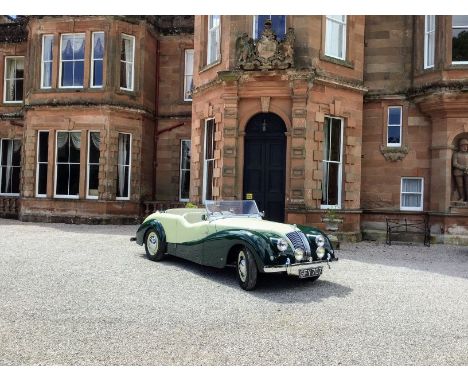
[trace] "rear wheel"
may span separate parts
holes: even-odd
[[[258,272],[254,257],[252,253],[245,247],[242,247],[239,251],[237,257],[236,265],[237,271],[237,276],[240,286],[245,290],[253,290],[256,286],[258,276]]]
[[[147,231],[145,238],[145,245],[146,257],[150,260],[155,261],[159,261],[163,260],[165,256],[164,251],[164,243],[159,234],[155,229],[152,228]]]

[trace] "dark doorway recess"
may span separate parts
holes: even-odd
[[[278,115],[271,113],[260,113],[251,118],[246,127],[245,143],[244,150],[244,164],[243,197],[245,199],[251,196],[257,203],[260,210],[265,212],[265,219],[281,222],[284,222],[285,204],[285,178],[286,156],[286,127],[284,122]]]

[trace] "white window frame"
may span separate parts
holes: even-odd
[[[219,15],[208,15],[208,21],[207,56],[207,65],[215,63],[220,59],[220,46],[221,42],[220,38],[221,16]],[[212,40],[212,32],[214,32],[216,36],[216,57],[211,57],[212,48],[211,48],[214,43]],[[219,17],[219,22],[217,26],[212,26],[213,22],[212,21],[215,16]]]
[[[424,201],[424,178],[422,177],[402,177],[401,179],[400,192],[400,210],[405,211],[423,211]],[[403,194],[417,194],[421,196],[421,205],[417,207],[409,207],[403,206]],[[420,193],[414,192],[403,192],[403,186],[404,180],[420,180],[421,182],[421,191]]]
[[[5,56],[4,65],[4,85],[3,98],[3,102],[6,104],[20,104],[24,102],[24,74],[25,70],[24,61],[24,56]],[[7,93],[7,67],[8,69],[7,61],[10,60],[14,60],[16,61],[18,59],[23,59],[23,78],[18,78],[8,79],[11,80],[15,80],[22,79],[23,81],[23,97],[21,100],[17,101],[7,101],[6,97]]]
[[[208,162],[213,162],[213,167],[214,165],[215,137],[216,128],[216,124],[214,118],[210,118],[205,120],[204,138],[204,142],[203,165],[203,195],[202,199],[204,204],[206,202],[207,188],[208,185],[207,182],[208,181],[207,176]],[[207,133],[208,125],[210,121],[213,121],[213,127],[212,142],[209,143],[212,145],[213,158],[206,159],[207,147],[208,144],[207,139],[208,138]]]
[[[191,146],[191,139],[182,139],[180,145],[180,158],[179,171],[179,201],[184,202],[188,202],[190,198],[182,198],[181,194],[182,192],[182,173],[185,172],[189,171],[190,173],[190,165],[189,168],[182,168],[183,148],[184,141],[185,142],[189,142]]]
[[[97,164],[99,170],[99,167],[99,163],[90,163],[90,148],[92,143],[91,138],[91,133],[98,133],[101,137],[101,132],[98,130],[89,130],[87,134],[87,158],[86,179],[86,199],[93,199],[97,200],[99,196],[89,195],[90,167],[92,165],[96,166]],[[98,179],[99,177],[99,171],[98,169]]]
[[[259,32],[258,29],[258,15],[254,15],[253,18],[253,22],[252,35],[254,39],[256,39]],[[270,17],[270,21],[273,16],[283,16],[285,17],[285,21],[284,34],[286,34],[287,28],[287,22],[286,24],[287,19],[286,15],[266,15]]]
[[[193,78],[194,70],[193,65],[194,59],[194,49],[185,49],[184,62],[184,101],[192,101],[192,98],[191,93],[192,87],[188,88],[188,86],[191,82],[193,85]],[[188,58],[191,54],[192,58],[192,66],[190,67],[189,68],[188,62]],[[190,95],[187,94],[190,93]]]
[[[103,88],[104,86],[104,58],[105,57],[96,59],[94,56],[95,36],[98,33],[103,35],[104,47],[104,57],[105,55],[105,46],[106,42],[105,33],[104,31],[95,31],[97,32],[92,32],[91,43],[91,55],[90,76],[90,88]],[[93,85],[94,79],[94,61],[102,61],[103,73],[102,84],[100,85]]]
[[[118,136],[120,134],[130,135],[129,146],[129,161],[128,165],[126,164],[122,166],[127,167],[128,167],[128,175],[129,173],[128,180],[128,186],[127,184],[128,190],[128,196],[126,197],[117,197],[116,195],[116,200],[122,200],[120,201],[130,200],[131,194],[131,180],[132,150],[132,138],[133,138],[131,133],[122,132],[118,132]],[[117,172],[120,165],[118,162],[118,155],[117,158]],[[119,142],[119,139],[116,141]],[[118,188],[118,183],[117,186]]]
[[[12,141],[16,140],[20,141],[22,146],[22,144],[21,139],[13,138],[2,138],[4,139],[0,139],[0,186],[2,182],[2,173],[3,175],[2,167],[3,169],[4,165],[2,165],[1,160],[3,156],[2,149],[3,151],[3,141]],[[0,195],[5,196],[18,196],[21,194],[19,193],[2,193],[0,190]],[[20,161],[20,165],[18,166],[11,166],[12,168],[16,167],[17,168],[19,167],[21,172],[21,159]],[[20,177],[21,179],[21,175],[20,173]]]
[[[339,20],[335,19],[331,16],[327,15],[326,17],[325,36],[325,56],[332,57],[341,60],[345,60],[347,53],[347,16],[343,14],[344,18],[344,21]],[[342,40],[343,44],[342,49],[342,56],[337,56],[330,52],[332,45],[329,44],[338,44],[338,41],[333,41],[328,39],[330,29],[328,25],[332,23],[343,25],[342,32]]]
[[[42,36],[42,41],[41,62],[41,84],[40,88],[43,89],[51,89],[52,87],[52,82],[53,62],[53,49],[52,52],[52,56],[50,60],[44,60],[45,44],[45,40],[48,36],[52,38],[52,46],[53,48],[54,40],[54,35],[52,34],[45,34],[43,35]],[[51,63],[51,74],[50,72],[51,80],[51,85],[49,86],[44,86],[44,76],[45,72],[44,68],[46,63]]]
[[[40,134],[43,133],[48,133],[47,140],[47,146],[49,151],[49,141],[50,131],[46,130],[38,130],[37,135],[37,145],[36,166],[36,182],[35,193],[36,197],[40,198],[44,198],[47,197],[47,188],[45,194],[39,194],[39,173],[40,164],[46,164],[47,166],[47,171],[48,169],[48,159],[47,157],[47,162],[40,162],[39,160],[40,148]],[[47,172],[47,177],[48,179],[48,170]],[[47,179],[46,180],[46,185],[47,183]]]
[[[132,41],[132,55],[133,61],[124,61],[120,58],[120,64],[125,63],[126,67],[129,63],[131,66],[132,71],[131,82],[131,87],[128,88],[124,87],[120,87],[120,90],[131,91],[133,91],[135,86],[134,87],[135,81],[135,36],[125,34],[121,34],[120,45],[120,50],[123,40],[128,40]],[[120,66],[119,69],[120,71]]]
[[[56,130],[55,137],[55,157],[54,170],[55,168],[54,175],[54,198],[71,199],[79,199],[79,191],[80,187],[78,187],[78,195],[71,195],[57,194],[57,183],[58,163],[57,161],[58,157],[58,146],[57,142],[58,138],[58,133],[62,132],[69,133],[76,133],[80,132],[81,135],[81,131],[58,130]],[[80,173],[81,171],[81,162],[75,163],[77,162],[60,162],[60,164],[79,164],[80,166]],[[81,151],[82,147],[81,147],[80,148],[80,160],[81,158]],[[80,140],[80,147],[81,145],[82,143]],[[81,178],[82,177],[79,177],[79,182]],[[80,134],[80,138],[81,140],[81,136]]]
[[[329,204],[321,204],[319,209],[341,209],[342,203],[342,194],[343,178],[342,174],[343,170],[343,150],[344,142],[343,144],[344,130],[344,119],[340,117],[329,116],[325,116],[325,118],[340,120],[340,162],[336,161],[322,160],[322,164],[329,163],[337,163],[339,167],[338,172],[338,197],[337,204],[333,205]],[[322,181],[322,187],[324,187],[323,180]]]
[[[435,53],[435,15],[425,15],[425,22],[424,45],[424,69],[432,68],[434,67]],[[431,57],[429,57],[430,47],[432,47],[432,53]]]
[[[85,71],[86,46],[86,37],[85,33],[65,33],[60,35],[60,41],[59,64],[59,88],[70,89],[81,89],[84,87]],[[84,47],[85,49],[83,59],[75,60],[67,60],[63,61],[62,58],[62,52],[63,36],[83,36],[84,43]],[[77,61],[83,61],[83,85],[79,86],[63,86],[62,83],[62,63],[65,62],[74,62]]]
[[[402,145],[402,126],[403,114],[403,110],[402,106],[388,106],[387,111],[387,116],[386,133],[387,139],[386,137],[387,147],[401,147]],[[398,143],[390,143],[389,140],[389,127],[394,127],[399,125],[394,124],[390,124],[389,117],[390,113],[390,109],[399,109],[400,111],[400,117],[399,128],[400,128],[399,132],[400,142]]]
[[[464,65],[468,64],[468,61],[453,61],[453,57],[452,59],[452,64],[455,65]],[[468,29],[468,25],[457,25],[456,28],[458,29],[463,28]],[[453,19],[452,17],[452,21],[451,30],[453,36],[453,31],[454,27],[453,23]],[[453,51],[453,46],[452,48],[452,53]]]

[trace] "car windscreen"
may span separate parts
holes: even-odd
[[[206,205],[208,216],[216,217],[227,216],[256,216],[261,217],[257,206],[254,200],[246,200],[216,201],[210,201],[206,200]]]

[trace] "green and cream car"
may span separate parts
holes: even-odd
[[[325,265],[337,260],[331,242],[324,233],[315,228],[305,226],[285,224],[263,220],[255,202],[251,199],[242,201],[206,201],[206,208],[186,208],[170,209],[149,215],[139,227],[135,237],[131,239],[140,245],[144,245],[147,258],[154,261],[163,260],[165,256],[172,255],[205,265],[220,268],[231,265],[236,267],[238,279],[241,287],[247,291],[256,287],[258,273],[283,273],[313,280],[319,279]]]

